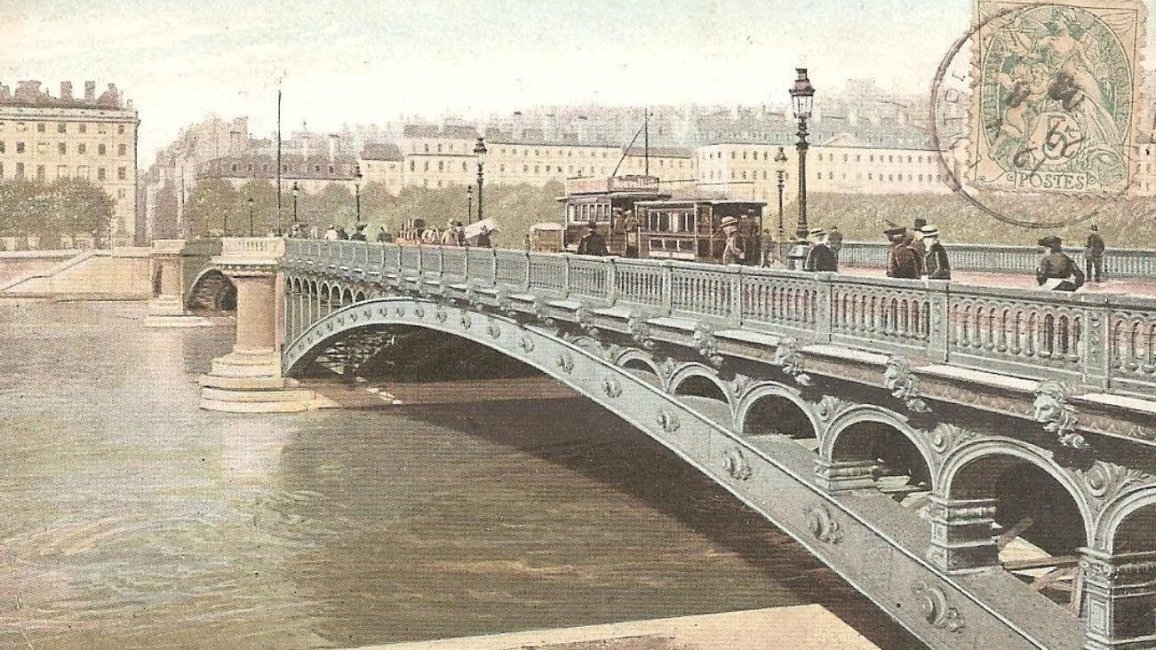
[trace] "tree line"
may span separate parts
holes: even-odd
[[[262,179],[249,180],[239,188],[222,179],[207,179],[199,183],[186,198],[185,213],[194,235],[220,235],[227,229],[229,235],[244,236],[249,234],[251,215],[253,234],[259,235],[288,230],[294,218],[294,198],[291,191],[283,191],[281,198],[282,205],[279,220],[275,184]],[[450,220],[468,222],[467,207],[473,219],[477,219],[477,195],[469,196],[464,185],[439,188],[407,187],[392,195],[382,183],[366,183],[360,190],[361,222],[369,224],[371,235],[381,226],[396,234],[407,219],[422,219],[432,226],[442,227]],[[565,191],[561,183],[550,183],[541,187],[526,185],[497,185],[484,188],[484,217],[495,219],[505,234],[505,245],[520,245],[531,224],[543,221],[559,221],[563,210],[556,200]],[[332,183],[315,193],[299,192],[296,201],[297,221],[307,227],[316,226],[323,232],[327,227],[339,225],[350,231],[357,222],[357,196],[344,185]],[[176,207],[170,196],[164,203],[173,211]]]
[[[50,182],[22,179],[6,179],[0,183],[0,236],[38,236],[44,241],[50,241],[61,235],[106,235],[115,211],[115,199],[102,188],[85,179],[73,178],[61,178]]]

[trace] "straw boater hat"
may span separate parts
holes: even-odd
[[[822,237],[826,235],[826,231],[821,228],[814,228],[808,231],[808,237]]]
[[[1054,235],[1041,238],[1037,242],[1039,246],[1051,249],[1051,248],[1062,247],[1062,240],[1057,236]]]
[[[939,237],[939,230],[936,226],[932,224],[928,224],[923,226],[920,230],[924,237]]]
[[[906,233],[906,227],[898,226],[894,226],[883,231],[885,235],[890,241],[895,241],[903,237]]]
[[[725,228],[729,226],[737,226],[738,222],[736,218],[731,216],[727,216],[722,218],[721,223],[721,227]]]

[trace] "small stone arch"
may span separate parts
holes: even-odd
[[[361,302],[366,299],[366,295],[364,291],[360,290],[354,293],[353,300],[355,302]]]
[[[1111,553],[1124,553],[1156,550],[1156,540],[1152,539],[1152,531],[1156,529],[1156,485],[1149,486],[1123,493],[1104,506],[1096,525],[1094,540],[1095,547]]]
[[[214,268],[207,268],[198,275],[191,286],[185,300],[185,305],[189,310],[232,311],[236,309],[237,293],[236,286],[230,278],[218,269]]]
[[[1031,464],[1049,475],[1062,486],[1077,506],[1084,528],[1085,543],[1091,546],[1095,533],[1095,510],[1073,475],[1059,466],[1047,452],[1022,441],[1009,438],[1001,438],[972,442],[957,449],[944,460],[936,483],[937,491],[950,499],[969,498],[976,489],[962,489],[958,482],[961,472],[974,462],[991,457],[1003,456]]]
[[[625,370],[633,372],[659,388],[663,387],[663,376],[660,369],[651,356],[640,350],[630,348],[619,355],[614,360],[615,365]]]
[[[904,416],[885,408],[873,405],[859,405],[840,412],[832,421],[821,438],[819,454],[823,462],[833,467],[838,465],[857,466],[864,473],[863,478],[865,486],[872,485],[891,496],[898,502],[921,508],[926,501],[926,497],[938,484],[936,478],[937,456]]]
[[[680,396],[682,400],[720,424],[732,429],[734,422],[734,408],[729,387],[721,381],[713,370],[702,364],[690,363],[681,367],[674,372],[667,382],[667,394],[674,396]]]
[[[742,397],[736,409],[736,432],[743,436],[762,435],[773,433],[785,434],[797,440],[813,440],[816,448],[822,427],[820,421],[809,403],[803,400],[798,390],[772,382],[762,382],[751,387]],[[784,426],[774,431],[764,430],[769,420],[784,422]]]
[[[697,378],[714,385],[725,402],[731,404],[731,392],[729,388],[718,376],[714,370],[700,363],[688,363],[675,370],[666,382],[667,393],[674,395],[679,394],[678,390],[688,381]]]

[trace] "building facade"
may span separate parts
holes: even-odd
[[[113,83],[98,97],[95,82],[85,82],[84,96],[74,97],[71,82],[61,82],[59,97],[52,96],[36,81],[19,81],[15,91],[0,83],[0,180],[21,179],[51,182],[59,178],[80,178],[89,180],[106,191],[115,201],[114,215],[107,233],[119,244],[144,238],[143,223],[137,216],[137,143],[139,118],[130,101],[125,101]]]

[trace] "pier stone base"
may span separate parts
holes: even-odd
[[[276,291],[279,275],[279,261],[284,251],[284,241],[278,238],[224,239],[222,254],[211,262],[237,285],[237,315],[236,342],[230,354],[213,360],[210,372],[201,377],[201,409],[237,413],[269,413],[298,412],[308,409],[317,396],[312,392],[298,387],[297,382],[283,378],[279,351],[276,346]]]

